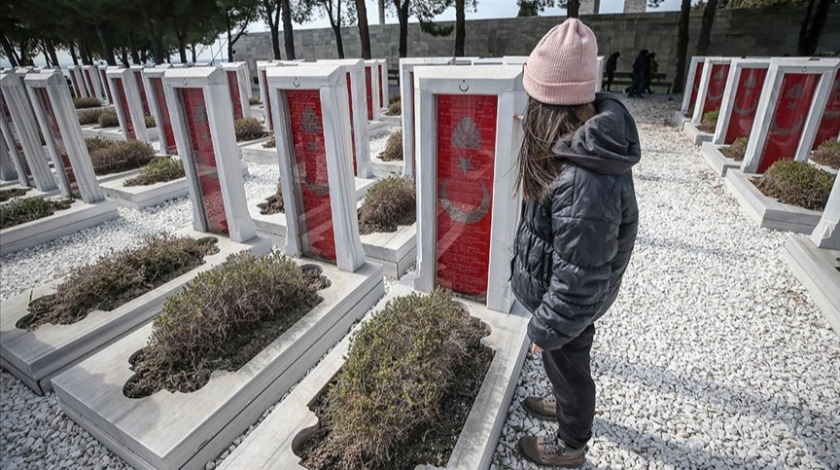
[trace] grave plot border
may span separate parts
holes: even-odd
[[[682,125],[683,131],[689,139],[693,144],[695,146],[699,146],[706,142],[710,142],[713,136],[712,133],[703,132],[698,129],[690,120],[686,120]]]
[[[840,250],[824,249],[817,248],[808,238],[789,236],[786,241],[783,256],[794,275],[808,291],[828,322],[837,334],[840,334],[840,272],[834,266],[835,260],[840,258]]]
[[[711,142],[703,142],[701,145],[701,153],[709,166],[715,173],[721,177],[725,177],[727,173],[730,169],[737,169],[741,167],[741,162],[727,158],[719,150],[726,145],[717,145]]]
[[[822,216],[822,212],[810,210],[795,206],[781,203],[777,199],[763,195],[750,180],[761,175],[749,173],[745,173],[739,169],[733,169],[728,171],[725,177],[726,185],[730,192],[737,200],[746,214],[762,228],[805,234],[811,234]]]

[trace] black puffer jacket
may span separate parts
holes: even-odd
[[[534,343],[547,350],[561,348],[606,312],[615,300],[635,243],[638,221],[638,211],[631,169],[640,159],[639,137],[634,120],[621,102],[609,95],[598,93],[595,103],[598,113],[576,132],[571,141],[559,141],[552,149],[557,156],[565,160],[562,172],[555,180],[548,195],[539,202],[525,202],[514,249],[512,284],[516,298],[533,313],[529,328],[529,336]]]

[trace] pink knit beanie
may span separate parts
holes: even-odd
[[[529,56],[524,68],[523,86],[529,95],[542,103],[560,105],[577,105],[593,102],[595,98],[598,68],[597,57],[597,41],[593,31],[576,18],[570,18],[550,30],[541,40]]]

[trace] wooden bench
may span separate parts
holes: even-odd
[[[651,80],[650,87],[660,87],[665,88],[666,93],[671,93],[672,86],[672,82],[666,81],[667,77],[665,73],[655,73],[651,75]],[[618,91],[624,91],[620,87],[621,86],[628,86],[632,84],[632,72],[617,72],[614,73],[614,79],[612,83],[613,86],[619,86]],[[606,73],[604,79],[606,82]]]

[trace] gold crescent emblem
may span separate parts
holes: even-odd
[[[489,210],[491,200],[489,192],[483,182],[481,183],[482,195],[482,199],[478,207],[468,211],[457,208],[449,199],[447,189],[449,178],[445,178],[441,185],[440,192],[441,203],[444,209],[452,220],[463,224],[472,225],[482,220]]]

